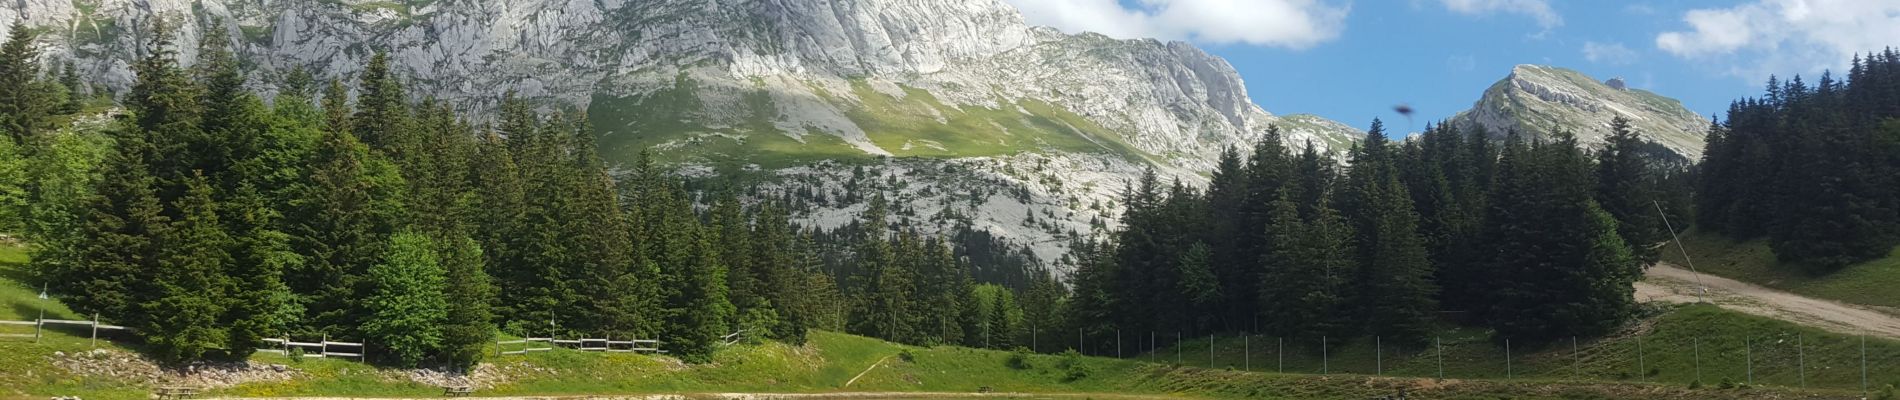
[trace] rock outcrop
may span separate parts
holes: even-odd
[[[1639,89],[1623,87],[1620,77],[1604,83],[1573,70],[1548,66],[1518,65],[1509,76],[1490,87],[1472,108],[1453,117],[1450,122],[1464,129],[1482,128],[1499,137],[1514,131],[1532,138],[1553,134],[1559,129],[1566,129],[1586,145],[1600,144],[1608,133],[1609,122],[1618,115],[1629,119],[1638,133],[1688,160],[1700,158],[1709,121],[1684,107],[1679,101]]]
[[[699,172],[782,171],[789,177],[813,175],[810,162],[841,158],[920,158],[926,163],[981,163],[970,171],[1025,171],[1029,162],[1045,166],[1042,173],[1067,178],[1058,186],[1020,172],[1007,180],[1022,192],[1045,193],[1039,206],[1071,210],[1070,223],[1113,218],[1113,190],[1149,166],[1189,184],[1200,184],[1222,147],[1250,144],[1272,124],[1282,124],[1288,141],[1339,151],[1359,134],[1351,127],[1309,116],[1282,118],[1257,107],[1229,63],[1187,44],[1067,34],[1026,24],[1018,11],[999,0],[177,0],[19,0],[0,10],[0,34],[17,18],[46,33],[40,40],[48,61],[76,61],[85,75],[116,92],[125,92],[135,79],[130,69],[160,18],[171,27],[185,64],[196,60],[196,45],[209,29],[228,32],[245,63],[251,86],[268,94],[292,68],[307,68],[321,78],[352,80],[373,53],[385,50],[416,96],[431,96],[477,116],[494,107],[503,93],[512,90],[551,109],[587,109],[609,161],[625,161],[649,147]],[[1045,259],[1061,253],[1060,240],[1046,233],[999,232],[1022,243],[1057,243],[1037,247]],[[995,210],[1019,219],[1023,210]],[[888,161],[870,163],[874,170],[894,165]]]

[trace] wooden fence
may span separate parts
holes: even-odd
[[[288,337],[262,339],[267,343],[275,344],[275,348],[257,349],[257,352],[279,354],[289,356],[293,354],[293,349],[305,349],[301,357],[310,358],[331,358],[335,357],[356,358],[360,361],[366,360],[366,349],[363,343],[357,342],[344,342],[332,341],[327,336],[320,342],[295,342]],[[353,352],[336,350],[353,350]]]
[[[34,326],[34,333],[30,334],[18,333],[0,333],[0,338],[21,338],[32,337],[37,344],[42,338],[47,325],[67,325],[84,326],[90,328],[90,337],[93,347],[97,346],[98,337],[101,330],[114,331],[128,331],[132,328],[115,325],[102,324],[96,314],[92,320],[79,320],[45,319],[42,311],[42,317],[29,321],[0,320],[0,326]]]

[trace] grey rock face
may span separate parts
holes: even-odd
[[[1238,74],[1227,62],[1184,43],[1111,39],[1097,34],[1070,35],[1025,24],[1019,12],[998,0],[450,0],[394,2],[362,0],[15,0],[0,9],[0,35],[16,18],[49,32],[39,40],[48,60],[75,60],[93,80],[121,93],[135,80],[130,67],[149,38],[155,16],[170,25],[185,64],[197,59],[196,45],[207,30],[226,30],[247,66],[251,86],[268,93],[292,67],[308,68],[321,78],[351,80],[375,51],[387,51],[416,96],[432,96],[473,115],[493,108],[503,92],[513,90],[550,108],[586,108],[599,98],[636,99],[693,82],[691,123],[713,136],[784,135],[805,144],[812,134],[829,135],[866,154],[888,155],[906,150],[876,143],[862,124],[860,86],[899,99],[921,90],[948,109],[1021,110],[1025,101],[1047,104],[1115,134],[1106,141],[1123,143],[1141,153],[1139,164],[1103,160],[1070,175],[1100,178],[1088,184],[1110,189],[1147,166],[1196,185],[1224,146],[1242,146],[1260,137],[1270,124],[1281,124],[1289,142],[1339,151],[1359,134],[1353,128],[1309,116],[1279,118],[1253,104]],[[762,114],[776,132],[732,131]],[[1112,189],[1088,191],[1077,203],[1112,203]],[[1023,157],[989,155],[960,161],[1000,166]],[[771,110],[758,111],[749,96],[760,91],[768,96]],[[1064,160],[1095,159],[1099,156],[1048,154]],[[597,126],[604,132],[625,131],[623,126]],[[1039,235],[1023,241],[1061,242]]]
[[[1565,128],[1586,145],[1599,145],[1608,134],[1610,121],[1618,115],[1629,119],[1639,134],[1690,160],[1698,159],[1702,152],[1708,121],[1682,106],[1679,101],[1642,90],[1622,87],[1620,78],[1602,82],[1572,70],[1548,66],[1518,65],[1508,77],[1491,86],[1472,108],[1453,117],[1450,122],[1464,129],[1484,129],[1500,137],[1514,131],[1536,139]]]

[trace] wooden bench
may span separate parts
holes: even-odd
[[[456,386],[444,386],[444,397],[467,397],[472,393],[473,389],[471,386],[461,385]]]
[[[160,399],[189,399],[198,395],[198,388],[181,386],[158,387],[155,393]]]

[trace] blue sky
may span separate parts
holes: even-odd
[[[1384,118],[1391,129],[1408,130],[1406,119],[1391,110],[1402,102],[1418,110],[1412,130],[1467,108],[1490,86],[1518,64],[1547,64],[1576,69],[1597,78],[1623,77],[1630,85],[1682,100],[1689,109],[1705,116],[1723,111],[1731,99],[1758,94],[1768,74],[1812,76],[1825,69],[1843,70],[1853,53],[1900,44],[1900,0],[1687,0],[1670,2],[1517,0],[1005,0],[1021,8],[1032,24],[1056,26],[1066,31],[1093,31],[1124,38],[1146,37],[1188,41],[1229,60],[1247,81],[1253,100],[1275,114],[1311,113],[1363,128],[1373,117]]]

